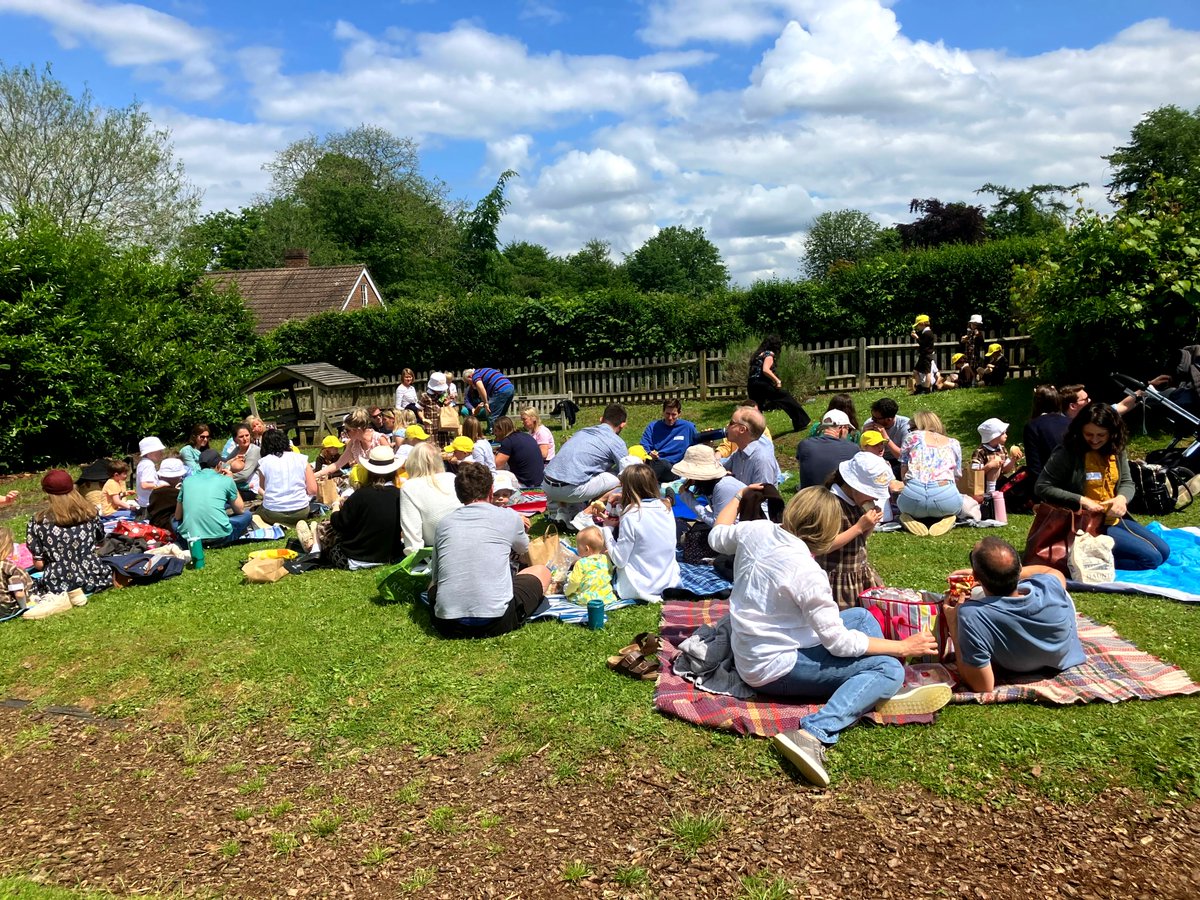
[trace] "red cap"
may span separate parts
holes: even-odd
[[[66,495],[75,490],[75,484],[69,473],[62,469],[50,469],[42,479],[41,485],[44,492],[51,495]]]

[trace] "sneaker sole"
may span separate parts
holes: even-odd
[[[800,773],[807,781],[819,787],[829,787],[830,781],[828,774],[822,766],[809,759],[805,749],[790,740],[785,734],[781,733],[773,736],[772,741],[782,754]]]
[[[915,535],[920,536],[928,536],[931,530],[921,522],[911,517],[901,517],[901,524],[906,530]]]
[[[955,517],[948,517],[948,519],[941,520],[933,525],[928,527],[928,534],[931,536],[940,536],[946,534],[955,527],[956,521]]]
[[[889,716],[930,714],[942,708],[950,702],[952,691],[948,684],[928,684],[898,695],[880,703],[875,707],[875,712],[881,715]]]

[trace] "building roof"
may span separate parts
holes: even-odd
[[[311,364],[294,364],[277,367],[243,386],[243,393],[251,393],[261,390],[286,388],[297,382],[312,384],[325,388],[357,387],[365,384],[365,379],[347,371],[326,363],[315,363]]]
[[[219,271],[205,274],[218,290],[223,290],[235,282],[239,292],[254,318],[256,332],[263,335],[286,322],[303,320],[320,313],[361,307],[361,303],[351,302],[361,281],[366,281],[374,298],[382,299],[377,288],[364,267],[360,265],[301,267]]]

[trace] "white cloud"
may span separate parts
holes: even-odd
[[[542,170],[532,197],[542,208],[559,209],[619,199],[642,191],[649,186],[633,162],[627,158],[604,149],[600,149],[588,154],[574,149],[558,161]]]
[[[727,0],[658,0],[650,4],[647,24],[637,32],[641,39],[650,44],[664,46],[677,46],[696,41],[719,43],[749,44],[756,40],[777,33],[790,14],[806,5],[798,0],[742,0],[734,4]]]
[[[57,40],[68,49],[86,43],[97,48],[111,65],[134,68],[144,77],[162,82],[173,94],[189,99],[209,99],[221,91],[224,83],[214,62],[214,43],[211,35],[178,18],[141,5],[123,3],[113,4],[92,3],[87,0],[0,0],[0,12],[18,13],[43,19],[50,25]]]
[[[518,18],[525,20],[541,20],[551,25],[559,25],[567,19],[566,15],[553,4],[536,0],[523,0]]]
[[[521,173],[529,172],[534,164],[535,158],[533,153],[534,137],[528,134],[516,134],[488,142],[486,148],[486,164],[481,174],[485,177],[494,177],[502,171],[511,169]]]
[[[561,127],[570,120],[597,114],[636,115],[650,111],[675,118],[692,107],[696,96],[683,75],[660,66],[655,59],[634,60],[613,56],[573,56],[560,53],[533,54],[520,42],[462,22],[447,32],[414,34],[389,30],[381,40],[341,21],[334,35],[346,44],[340,71],[285,76],[278,63],[258,57],[254,66],[244,65],[261,117],[270,121],[316,123],[336,129],[370,121],[404,134],[437,134],[459,138],[486,139],[521,129]]]

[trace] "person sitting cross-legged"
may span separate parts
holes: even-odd
[[[252,513],[244,509],[244,504],[233,478],[217,472],[222,457],[216,449],[203,450],[199,457],[200,472],[183,480],[174,513],[175,519],[181,523],[179,532],[189,540],[200,539],[205,547],[221,547],[232,543],[243,535],[251,523]]]
[[[959,676],[973,691],[991,692],[996,686],[995,667],[1014,674],[1048,670],[1060,672],[1083,663],[1086,658],[1076,630],[1076,612],[1062,573],[1045,566],[1022,566],[1017,550],[997,537],[988,537],[976,543],[969,556],[971,568],[954,574],[971,573],[979,586],[969,599],[961,603],[949,593],[944,607],[948,629],[955,642]]]
[[[429,593],[434,628],[445,638],[480,638],[497,636],[520,628],[541,603],[552,576],[547,566],[528,566],[513,575],[509,558],[514,554],[527,564],[529,541],[522,518],[516,511],[492,505],[493,475],[485,466],[464,460],[455,477],[455,493],[463,506],[445,515],[435,528]]]

